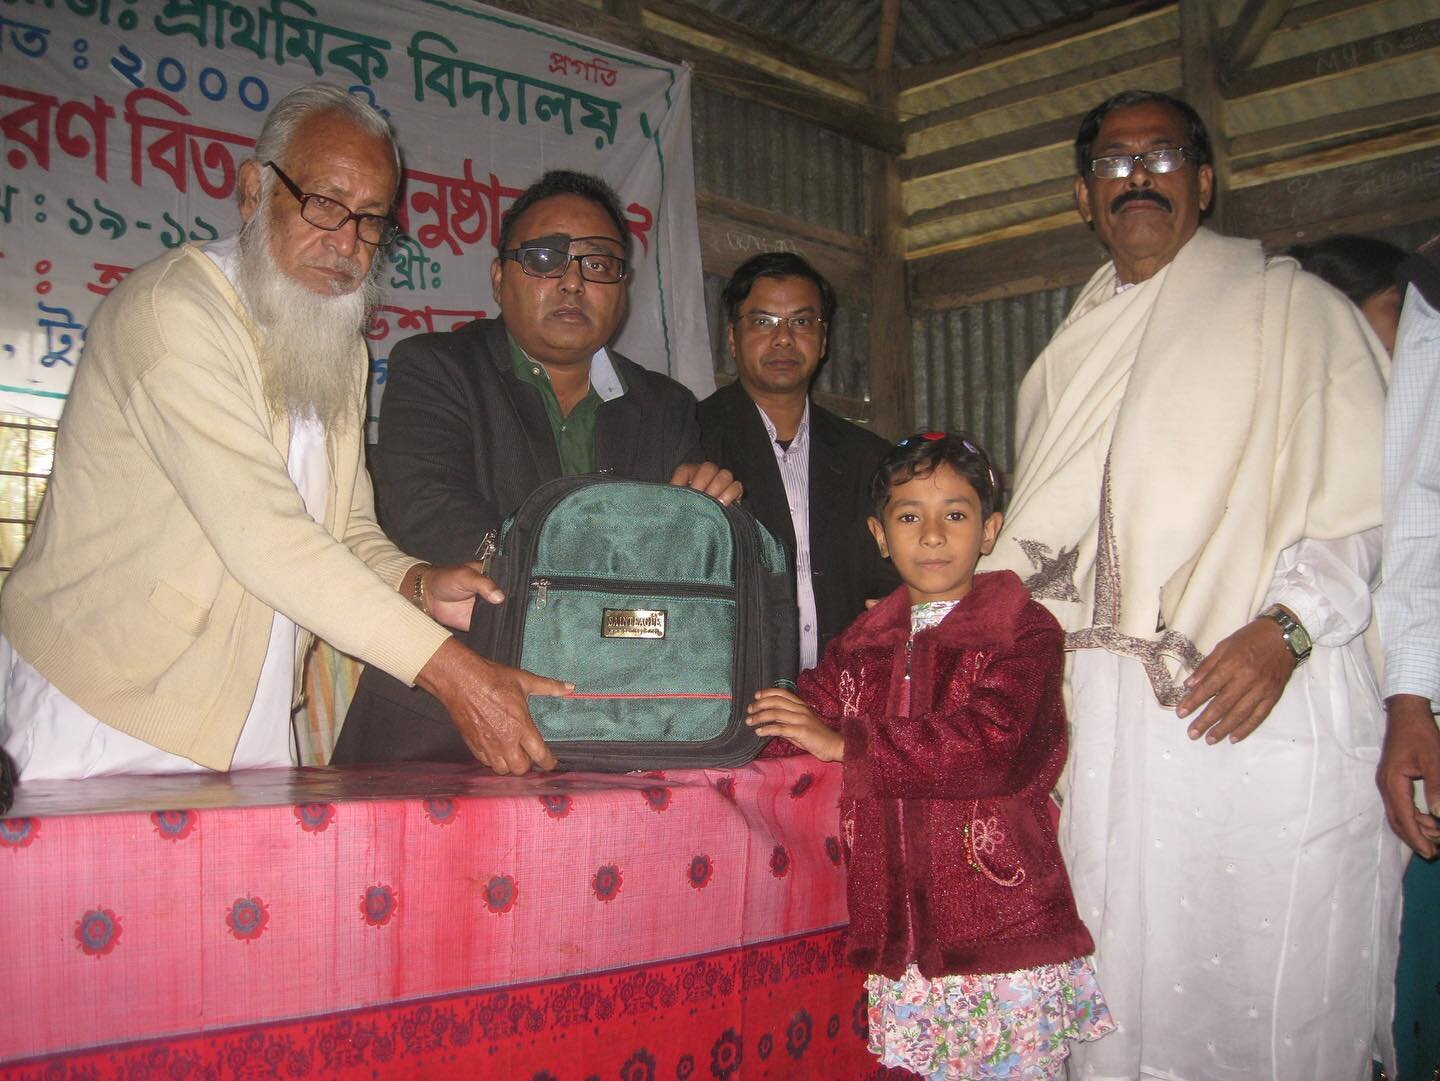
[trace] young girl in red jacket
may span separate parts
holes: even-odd
[[[844,760],[841,819],[848,870],[849,959],[868,973],[870,1047],[885,1066],[901,1066],[930,1079],[1046,1079],[1062,1077],[1070,1041],[1098,1039],[1114,1028],[1087,956],[1094,945],[1077,913],[1049,812],[1049,795],[1066,759],[1066,723],[1062,699],[1063,635],[1057,623],[1009,570],[976,575],[977,560],[992,549],[1001,525],[998,478],[981,446],[965,434],[924,433],[899,442],[876,471],[870,529],[905,584],[859,618],[829,646],[817,668],[801,674],[797,695],[777,688],[759,692],[748,719],[761,735],[782,737],[824,760]]]

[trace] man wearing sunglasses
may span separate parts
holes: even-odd
[[[291,765],[298,757],[290,722],[304,656],[314,635],[440,697],[473,753],[503,773],[554,763],[528,716],[526,694],[564,694],[564,684],[493,664],[461,646],[442,625],[465,626],[476,597],[493,598],[494,587],[475,567],[428,565],[394,547],[376,524],[362,450],[368,364],[361,331],[374,299],[379,250],[395,233],[389,214],[401,172],[398,150],[384,117],[336,87],[316,83],[292,92],[274,108],[238,178],[240,234],[209,245],[183,247],[133,271],[97,310],[60,428],[52,477],[36,528],[4,591],[0,648],[8,700],[0,736],[26,779]]]
[[[1383,719],[1367,642],[1379,551],[1381,427],[1385,361],[1353,305],[1286,257],[1268,261],[1258,242],[1223,237],[1199,225],[1214,193],[1210,139],[1193,108],[1161,93],[1124,92],[1087,114],[1076,139],[1077,208],[1110,254],[1020,387],[1014,495],[989,568],[1015,569],[1067,629],[1072,740],[1061,837],[1079,908],[1097,943],[1096,970],[1119,1031],[1074,1051],[1072,1072],[1091,1079],[1361,1080],[1370,1077],[1373,1034],[1389,1026],[1400,855],[1373,785]]]
[[[678,382],[629,360],[608,346],[624,317],[627,301],[629,235],[619,200],[605,182],[587,174],[559,170],[548,172],[521,194],[504,216],[490,282],[501,313],[451,332],[421,335],[400,343],[392,353],[372,465],[382,524],[398,544],[435,563],[484,558],[500,524],[540,483],[559,476],[604,471],[625,477],[687,485],[730,503],[741,489],[728,471],[702,461],[693,395]],[[331,761],[469,760],[470,751],[433,697],[410,688],[372,664],[363,674]],[[483,643],[494,610],[477,606],[467,640]]]

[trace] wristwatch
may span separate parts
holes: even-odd
[[[1289,612],[1279,605],[1272,605],[1260,613],[1260,617],[1271,620],[1280,626],[1286,644],[1293,656],[1297,666],[1310,657],[1313,643],[1307,631]]]

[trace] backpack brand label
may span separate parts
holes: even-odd
[[[602,623],[602,638],[662,639],[666,637],[667,610],[625,609],[604,608]]]

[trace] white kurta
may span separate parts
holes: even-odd
[[[1275,709],[1257,731],[1239,744],[1191,742],[1185,722],[1160,705],[1140,663],[1099,649],[1076,651],[1071,674],[1071,759],[1060,835],[1079,910],[1096,940],[1095,969],[1119,1030],[1099,1042],[1073,1048],[1071,1078],[1201,1081],[1370,1081],[1372,1046],[1394,1063],[1390,1038],[1402,847],[1387,828],[1373,779],[1384,723],[1374,671],[1359,635],[1370,620],[1370,586],[1378,559],[1378,529],[1333,543],[1304,540],[1282,553],[1268,599],[1291,606],[1317,642],[1310,660],[1297,669]]]

